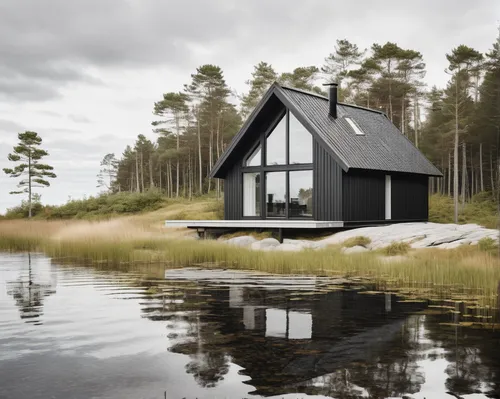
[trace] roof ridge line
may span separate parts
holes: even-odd
[[[277,86],[283,89],[289,90],[308,95],[323,99],[328,101],[328,97],[326,97],[320,94],[313,92],[289,86],[279,84],[278,82],[274,82]],[[380,114],[384,115],[386,114],[382,111],[361,106],[360,106],[356,104],[351,104],[342,102],[338,102],[339,105],[347,106],[350,107],[364,110],[369,111]]]

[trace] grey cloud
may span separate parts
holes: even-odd
[[[71,120],[76,123],[86,124],[91,122],[93,121],[84,115],[69,114],[68,117]]]
[[[63,0],[31,1],[3,0],[0,5],[0,94],[5,98],[23,100],[42,100],[58,96],[62,87],[72,82],[84,82],[102,85],[89,71],[93,68],[111,67],[123,70],[160,65],[182,71],[195,62],[214,62],[227,66],[254,61],[255,53],[267,57],[284,52],[291,53],[295,50],[330,40],[333,46],[336,38],[353,36],[364,37],[368,43],[375,36],[381,40],[397,41],[400,36],[415,41],[415,47],[433,47],[431,43],[445,36],[458,36],[465,27],[476,26],[499,10],[499,2],[495,0],[472,2],[465,0],[423,0],[412,3],[390,0],[381,3],[368,0],[341,2],[326,0],[314,0],[292,3],[288,0],[173,0],[165,1],[117,0]],[[379,22],[382,18],[390,18],[394,25],[403,21],[404,27],[396,30]]]
[[[4,132],[13,133],[13,132],[18,133],[26,130],[26,128],[16,122],[9,120],[4,119],[0,119],[0,131]],[[6,135],[1,133],[0,138]]]

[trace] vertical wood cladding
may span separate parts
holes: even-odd
[[[239,163],[235,163],[229,171],[224,180],[224,218],[227,220],[237,220],[242,219],[242,208],[243,204],[242,191],[242,175]]]
[[[428,220],[428,176],[402,174],[392,175],[392,194],[391,198],[392,206],[392,220]]]
[[[372,173],[365,171],[350,171],[347,173],[343,173],[342,180],[343,221],[378,221],[385,220],[385,174]]]
[[[342,169],[322,146],[314,139],[313,148],[313,216],[315,220],[328,221],[342,221]]]

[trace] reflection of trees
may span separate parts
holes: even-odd
[[[30,323],[41,324],[39,319],[42,314],[43,298],[55,293],[52,281],[45,284],[40,283],[36,281],[38,277],[32,270],[32,263],[31,254],[28,254],[28,275],[21,274],[17,281],[8,282],[8,294],[12,295],[20,312],[20,318]]]
[[[196,339],[186,343],[174,345],[171,350],[176,353],[181,353],[189,355],[190,360],[186,367],[186,372],[193,375],[196,382],[203,387],[215,387],[217,383],[223,380],[229,369],[229,358],[226,353],[225,348],[222,344],[226,341],[226,338],[218,333],[218,326],[214,323],[202,323],[199,316],[189,319],[190,328],[188,328],[187,335]]]
[[[186,372],[193,375],[198,384],[203,387],[215,387],[219,381],[223,380],[229,369],[227,357],[223,353],[211,352],[204,352],[189,356],[193,359],[186,365]]]
[[[432,340],[440,342],[445,351],[444,357],[449,363],[445,371],[448,377],[445,383],[447,390],[458,395],[466,395],[480,392],[487,381],[498,381],[498,375],[492,370],[497,370],[500,366],[500,352],[497,339],[492,336],[490,331],[475,330],[456,326],[450,327],[440,326],[439,322],[444,320],[442,316],[426,317],[429,336]]]
[[[418,392],[425,381],[424,376],[417,363],[419,359],[418,350],[418,334],[414,333],[418,325],[418,317],[410,318],[404,321],[403,328],[390,341],[386,342],[370,356],[363,360],[346,362],[341,369],[329,374],[312,379],[306,383],[303,390],[310,394],[318,394],[343,399],[355,399],[368,396],[373,398],[400,397],[405,394],[412,394]],[[377,346],[377,342],[373,341],[373,346]]]

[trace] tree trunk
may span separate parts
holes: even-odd
[[[162,174],[161,161],[160,159],[159,166],[159,187],[161,193],[162,190]]]
[[[491,191],[493,193],[494,199],[495,197],[495,192],[494,175],[493,162],[492,153],[493,151],[491,147],[490,148],[490,167]]]
[[[150,155],[149,162],[149,166],[150,184],[150,188],[152,188],[156,185],[154,185],[153,172],[153,167],[151,157]]]
[[[484,191],[484,187],[483,170],[483,156],[482,147],[482,143],[480,143],[480,189],[482,193]]]
[[[176,134],[176,146],[177,154],[176,171],[176,197],[179,197],[180,171],[179,151],[180,149],[180,125],[179,116],[175,114]]]
[[[405,121],[405,97],[403,94],[401,105],[401,130],[402,134],[406,136]]]
[[[32,218],[32,178],[31,161],[32,159],[31,152],[28,155],[28,204],[29,208],[28,213],[28,218]]]
[[[217,160],[218,160],[220,156],[220,115],[217,119],[216,136],[216,142]],[[220,179],[216,179],[216,198],[219,199],[220,195]]]
[[[471,184],[469,192],[470,196],[470,201],[472,201],[472,198],[474,194],[475,183],[474,176],[474,172],[473,157],[472,144],[470,150],[471,154],[470,157],[471,175]]]
[[[388,65],[388,69],[389,87],[389,116],[392,123],[393,121],[393,115],[392,96],[392,85],[391,68],[390,61],[389,61]]]
[[[418,94],[415,90],[414,101],[414,121],[415,141],[415,145],[418,149],[419,145],[419,120],[418,101]]]
[[[136,151],[136,192],[140,192],[140,188],[139,173],[138,153]]]
[[[466,153],[466,144],[467,143],[463,142],[462,149],[463,149],[462,154],[463,159],[462,162],[462,177],[461,198],[462,204],[465,204],[466,198],[466,182],[467,174]]]
[[[143,153],[142,150],[140,154],[141,158],[140,168],[141,176],[141,184],[142,192],[145,192],[144,179],[144,166]]]
[[[209,162],[208,166],[207,175],[209,174],[213,164],[213,129],[210,133],[209,142]],[[208,178],[208,192],[210,192],[212,179]]]
[[[449,151],[448,156],[448,197],[451,197],[451,170],[452,172],[451,165],[451,154]]]
[[[199,109],[198,107],[197,118],[197,126],[198,144],[199,164],[199,193],[200,195],[203,193],[203,189],[202,168],[202,158],[201,137],[201,131],[200,120]]]
[[[458,224],[458,153],[459,137],[458,114],[458,99],[456,100],[455,119],[455,130],[454,153],[454,185],[453,189],[454,203],[454,222]]]

